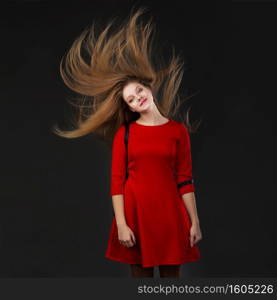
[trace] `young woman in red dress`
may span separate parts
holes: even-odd
[[[110,189],[114,214],[108,239],[105,257],[112,260],[130,265],[131,277],[154,277],[154,267],[159,266],[160,277],[181,277],[180,264],[199,260],[201,256],[197,244],[202,238],[195,200],[189,132],[193,130],[188,121],[181,121],[174,120],[181,102],[177,92],[182,79],[182,63],[179,56],[173,57],[167,65],[155,60],[151,45],[152,23],[138,24],[138,19],[144,10],[141,8],[132,13],[128,21],[121,24],[116,32],[109,34],[112,22],[95,39],[93,26],[78,37],[61,63],[61,75],[67,86],[82,95],[77,101],[78,115],[74,130],[62,131],[57,126],[52,130],[61,137],[72,138],[83,136],[92,132],[110,142],[112,157]],[[80,53],[83,48],[89,56],[88,62]]]

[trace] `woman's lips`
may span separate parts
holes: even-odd
[[[144,99],[141,104],[140,106],[141,106],[146,102],[147,98],[144,98]]]

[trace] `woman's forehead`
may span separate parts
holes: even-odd
[[[137,82],[131,82],[127,84],[123,89],[123,96],[127,96],[131,93],[135,92],[138,85],[139,86],[141,85]]]

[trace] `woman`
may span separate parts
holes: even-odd
[[[144,9],[139,8],[136,12],[132,12],[129,20],[123,23],[115,33],[108,35],[112,22],[95,39],[93,25],[90,30],[85,30],[73,44],[65,59],[65,67],[61,61],[61,76],[68,87],[82,95],[77,104],[78,112],[74,130],[70,131],[63,131],[55,127],[54,132],[61,136],[69,138],[79,137],[93,132],[111,142],[112,150],[111,182],[110,189],[114,213],[105,257],[117,261],[129,264],[132,277],[153,277],[154,266],[159,266],[160,277],[180,277],[180,268],[182,263],[200,260],[200,252],[196,244],[202,238],[194,195],[195,188],[193,183],[189,131],[192,131],[188,121],[183,123],[173,120],[180,104],[177,92],[182,79],[182,64],[179,58],[174,56],[167,66],[154,61],[151,44],[152,23],[148,22],[144,25],[136,22]],[[88,63],[81,54],[82,44],[89,57]],[[128,142],[126,145],[127,129],[128,123]],[[175,100],[178,104],[174,108]]]

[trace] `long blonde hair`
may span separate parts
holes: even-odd
[[[78,95],[72,104],[77,110],[73,117],[73,129],[64,131],[53,125],[53,132],[61,137],[74,138],[94,133],[101,137],[110,141],[121,124],[138,119],[139,113],[131,111],[122,97],[122,90],[125,84],[131,81],[137,81],[151,89],[155,103],[161,114],[168,118],[174,119],[182,102],[178,92],[183,74],[183,63],[180,56],[173,55],[167,65],[160,60],[154,63],[153,44],[153,25],[152,18],[145,24],[138,22],[138,18],[146,9],[140,8],[135,12],[131,12],[129,19],[121,24],[115,32],[108,34],[114,22],[110,21],[106,27],[96,39],[94,32],[94,24],[84,30],[74,42],[67,54],[62,57],[60,64],[60,74],[65,84]],[[184,122],[190,132],[196,131],[190,124],[187,111]],[[82,55],[82,50],[87,58]]]

